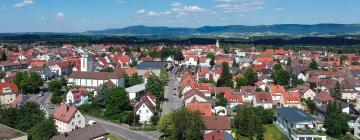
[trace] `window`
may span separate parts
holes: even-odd
[[[146,110],[146,113],[149,113],[149,110]]]
[[[141,113],[141,110],[139,110],[139,113]]]

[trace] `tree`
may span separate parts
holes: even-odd
[[[342,64],[344,60],[348,60],[348,56],[346,55],[341,55],[340,58],[341,65]]]
[[[166,69],[161,69],[160,74],[160,78],[162,82],[162,83],[166,83],[166,81],[167,81],[169,77],[167,72]]]
[[[224,96],[224,93],[219,93],[221,94],[217,95],[216,106],[221,106],[226,107],[227,105],[227,100]]]
[[[336,137],[340,137],[346,134],[346,133],[349,129],[349,127],[347,123],[348,121],[348,116],[342,112],[340,107],[335,101],[334,103],[330,103],[328,104],[325,119],[324,124],[324,128],[326,128],[326,132],[329,136]]]
[[[0,71],[0,79],[3,79],[6,75],[6,73],[2,71]]]
[[[110,90],[108,94],[106,94],[105,101],[105,107],[106,109],[104,113],[105,116],[110,118],[115,119],[114,117],[124,111],[129,109],[130,104],[130,100],[129,99],[128,94],[125,90],[125,89],[121,87],[118,87],[111,90]]]
[[[1,61],[7,61],[7,56],[5,51],[3,51],[5,50],[1,51],[0,60]]]
[[[244,108],[240,110],[235,117],[234,123],[235,128],[237,128],[237,133],[243,136],[248,137],[249,140],[252,140],[255,135],[257,139],[263,139],[263,133],[265,132],[265,128],[263,126],[261,118],[256,113],[255,109],[253,108]]]
[[[172,135],[177,139],[182,139],[180,140],[187,139],[185,140],[201,139],[203,135],[202,130],[203,132],[204,126],[202,118],[198,112],[193,112],[183,108],[180,109],[175,111],[172,116],[173,128],[173,130]]]
[[[211,52],[210,52],[205,56],[208,58],[214,59],[215,58],[215,54]]]
[[[215,60],[213,59],[211,59],[209,63],[210,63],[211,69],[215,64]]]
[[[217,84],[218,86],[222,86],[225,85],[225,86],[233,88],[234,86],[232,79],[232,74],[230,72],[229,66],[227,62],[224,62],[222,65],[222,72]]]
[[[29,139],[32,140],[48,140],[52,138],[53,136],[57,134],[57,130],[53,120],[51,119],[47,119],[44,121],[42,121],[30,129],[29,134]]]
[[[97,105],[103,108],[105,108],[106,104],[105,101],[106,95],[111,91],[109,90],[113,89],[105,84],[104,84],[102,85],[101,85],[100,89],[95,97],[94,102]]]
[[[157,125],[158,121],[159,121],[160,117],[156,112],[154,115],[152,115],[150,119],[152,124],[155,125]]]
[[[145,91],[147,92],[151,92],[157,99],[158,100],[162,100],[164,96],[164,85],[163,85],[161,80],[157,77],[154,75],[150,75],[147,80],[147,82],[145,86]]]
[[[42,86],[44,82],[40,75],[36,73],[32,72],[31,73],[25,72],[18,72],[16,75],[15,80],[14,78],[14,83],[17,84],[20,89],[23,93],[33,93],[37,90],[38,90],[40,86]]]
[[[292,74],[288,71],[283,69],[279,69],[281,70],[275,71],[273,78],[275,83],[281,85],[288,86],[290,81],[291,75]]]
[[[137,85],[143,83],[143,79],[141,77],[140,78],[136,72],[135,74],[134,74],[130,76],[128,81],[129,83],[128,82],[129,86],[131,86]]]
[[[310,64],[310,68],[314,70],[317,70],[318,68],[318,64],[315,59],[312,59],[312,62]]]
[[[49,82],[48,87],[49,91],[55,93],[53,94],[60,95],[61,93],[62,83],[59,82],[61,81],[56,80],[52,80],[54,81]]]
[[[17,123],[15,124],[15,128],[25,132],[27,132],[31,129],[30,128],[43,121],[44,119],[45,121],[44,113],[40,108],[38,104],[34,102],[29,102],[23,106],[20,107],[17,111],[17,115],[15,119]]]
[[[129,75],[127,73],[123,73],[124,83],[125,88],[126,87],[130,87],[129,80]]]
[[[305,100],[305,102],[309,109],[311,114],[314,114],[315,108],[316,110],[316,105],[314,101],[313,101],[309,98]]]
[[[340,84],[337,80],[335,87],[335,88],[330,90],[331,96],[335,99],[336,99],[340,100],[341,98],[341,90],[340,92],[341,89]]]
[[[283,70],[283,66],[280,64],[275,64],[273,67],[273,71],[275,72],[281,70]]]
[[[253,85],[251,86],[255,85],[255,82],[257,82],[258,75],[257,74],[252,68],[250,68],[246,70],[244,74],[245,79],[249,80],[248,81],[248,85]]]
[[[66,86],[67,85],[67,81],[64,76],[61,76],[60,80],[59,78],[59,81],[62,86]]]
[[[170,136],[174,130],[173,131],[174,127],[174,124],[172,120],[172,116],[173,114],[171,113],[169,114],[167,114],[161,117],[157,125],[157,127],[159,131],[164,133],[165,136]]]
[[[289,57],[287,60],[287,64],[285,65],[290,66],[291,66],[292,62],[291,58]]]
[[[249,85],[249,82],[246,78],[242,77],[240,79],[239,77],[236,81],[236,88],[240,88],[241,86],[245,86]]]

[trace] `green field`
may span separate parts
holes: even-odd
[[[266,129],[264,135],[264,140],[288,140],[288,138],[275,126],[273,125],[275,124],[267,124],[269,125],[264,125],[265,129]],[[243,136],[235,135],[237,136],[236,140],[248,140],[248,138]],[[254,138],[255,140],[255,137]]]
[[[108,139],[113,140],[126,140],[121,137],[117,135],[113,134],[109,134],[107,135]]]

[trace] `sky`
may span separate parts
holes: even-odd
[[[82,32],[90,30],[100,30],[112,28],[119,28],[137,25],[179,27],[193,27],[231,25],[260,25],[283,24],[306,24],[329,23],[336,23],[355,24],[360,23],[360,0],[0,0],[0,33],[19,32]]]

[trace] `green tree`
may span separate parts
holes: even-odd
[[[172,116],[173,114],[171,113],[169,114],[167,114],[161,117],[157,125],[157,127],[159,131],[164,133],[165,136],[169,136],[173,133],[174,129],[173,131],[174,127],[174,124],[172,120]]]
[[[275,72],[281,70],[283,70],[283,66],[280,64],[275,64],[273,67],[273,71]]]
[[[105,84],[104,84],[102,85],[101,86],[99,92],[98,90],[96,97],[95,95],[94,103],[99,106],[103,108],[105,108],[106,104],[105,101],[106,95],[111,91],[109,90],[113,89]]]
[[[216,106],[221,106],[226,107],[227,105],[227,100],[224,96],[224,93],[221,93],[215,97],[217,98],[215,105],[216,103]]]
[[[128,74],[127,73],[123,73],[124,85],[126,87],[130,87],[129,80],[130,78]]]
[[[25,132],[27,132],[31,129],[30,128],[43,121],[44,119],[45,121],[44,113],[40,108],[38,104],[34,102],[29,102],[23,106],[20,107],[17,111],[17,115],[15,119],[16,119],[17,123],[15,124],[15,128]]]
[[[38,90],[40,86],[42,86],[44,82],[40,75],[36,73],[32,72],[31,73],[23,72],[18,72],[14,80],[15,84],[17,84],[20,89],[23,93],[33,93],[37,90]]]
[[[337,80],[335,87],[335,88],[330,90],[331,95],[334,99],[338,99],[339,101],[341,98],[341,87],[339,82]]]
[[[312,59],[312,62],[310,64],[310,68],[314,70],[317,70],[318,68],[318,64],[315,59]]]
[[[326,132],[329,136],[336,137],[340,137],[344,136],[349,129],[348,122],[348,118],[347,114],[343,113],[341,110],[340,105],[335,102],[328,104],[324,124],[324,128],[326,128]]]
[[[232,79],[232,74],[230,72],[229,66],[227,62],[224,62],[222,65],[222,72],[220,77],[218,81],[217,80],[217,84],[218,86],[222,86],[226,85],[225,86],[233,88],[234,86]]]
[[[256,72],[251,68],[250,68],[246,70],[244,74],[245,79],[249,80],[248,81],[248,85],[250,85],[254,86],[257,81],[258,76]]]
[[[289,66],[291,66],[292,62],[291,58],[289,57],[287,60],[287,61],[286,65]]]
[[[205,56],[208,58],[214,59],[215,58],[215,54],[211,52],[210,52]]]
[[[67,81],[65,77],[63,76],[61,76],[59,80],[60,84],[63,86],[67,86]]]
[[[245,86],[249,85],[249,82],[246,78],[242,77],[240,79],[239,77],[236,81],[236,88],[241,88],[241,86]]]
[[[3,79],[6,75],[6,73],[2,71],[0,71],[0,79]]]
[[[145,86],[145,91],[147,92],[151,92],[158,100],[162,100],[164,96],[164,85],[163,85],[161,80],[156,76],[154,75],[152,75],[148,77],[147,82]]]
[[[243,136],[248,137],[249,140],[251,140],[256,136],[257,139],[263,139],[263,133],[265,132],[265,128],[263,126],[260,116],[257,116],[256,112],[254,108],[245,108],[240,110],[235,117],[234,124],[235,128],[237,129],[237,133]]]
[[[187,140],[201,139],[203,135],[202,130],[203,132],[204,126],[202,118],[198,112],[193,112],[188,110],[184,108],[177,110],[173,113],[172,118],[173,123],[174,125],[172,134],[176,139]]]
[[[211,59],[209,63],[210,63],[211,69],[215,64],[215,60],[213,59]]]
[[[169,77],[168,73],[167,73],[166,69],[161,69],[160,74],[160,78],[162,82],[162,83],[166,83]]]
[[[281,69],[277,71],[276,70],[273,77],[275,84],[284,85],[284,86],[288,86],[290,81],[291,75],[292,74],[288,71],[283,69]]]
[[[316,105],[314,101],[309,98],[305,100],[305,102],[308,107],[311,114],[314,114],[315,108],[316,110]]]
[[[127,82],[129,82],[129,86],[133,86],[136,85],[143,83],[143,79],[141,77],[140,78],[136,72],[135,74],[134,74],[129,77],[129,81]]]
[[[105,106],[106,109],[104,113],[105,116],[110,118],[115,119],[115,115],[117,115],[121,113],[126,110],[128,110],[130,105],[130,101],[127,93],[124,88],[120,87],[118,87],[111,90],[110,90],[108,94],[106,94],[105,103],[106,103]]]
[[[44,121],[42,121],[30,129],[29,134],[29,139],[32,140],[48,140],[52,138],[53,136],[57,134],[57,130],[53,120],[51,119],[47,119]]]
[[[160,118],[160,117],[157,113],[153,115],[152,115],[150,119],[152,124],[155,125],[157,125],[158,122]]]
[[[1,51],[0,60],[1,61],[7,61],[7,56],[5,51],[3,51],[5,50]]]
[[[60,95],[61,93],[62,83],[61,82],[57,80],[53,80],[52,82],[51,80],[48,84],[48,87],[49,91],[55,93],[53,94]]]

